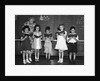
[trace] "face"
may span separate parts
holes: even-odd
[[[71,33],[75,33],[75,29],[73,29],[75,28],[71,29]]]
[[[49,30],[46,30],[46,33],[49,34]]]
[[[28,33],[29,32],[28,28],[25,28],[25,33]]]
[[[30,19],[29,22],[32,23],[33,23],[34,19]]]
[[[63,32],[64,27],[62,24],[60,27],[61,32],[62,30]]]
[[[39,31],[39,27],[37,25],[36,30],[37,31]]]

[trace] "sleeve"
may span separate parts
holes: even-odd
[[[67,35],[67,40],[69,40],[69,35]]]
[[[79,40],[79,36],[77,35],[76,39]]]
[[[42,32],[40,32],[40,36],[42,39]]]
[[[63,32],[65,33],[64,36],[66,39],[67,33],[67,31]]]

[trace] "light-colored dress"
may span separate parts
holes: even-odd
[[[42,48],[41,41],[41,35],[42,37],[41,32],[37,33],[34,32],[33,35],[34,33],[33,37],[34,36],[33,44],[33,48],[36,49],[41,49]]]
[[[52,54],[52,44],[51,40],[52,34],[44,34],[45,40],[44,49],[45,47],[44,53],[47,53]]]
[[[57,32],[57,42],[55,48],[55,49],[64,50],[68,50],[68,48],[66,42],[66,38],[65,38],[67,34],[67,32],[65,31],[61,31],[63,32]],[[63,35],[64,36],[61,35],[62,33]]]

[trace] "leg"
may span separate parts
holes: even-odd
[[[37,51],[35,48],[35,61],[37,59],[36,55],[36,51]]]
[[[29,60],[32,61],[31,57],[32,53],[32,49],[29,53]]]
[[[69,54],[69,58],[71,61],[72,57],[72,52],[70,52]]]
[[[38,52],[37,57],[39,61],[39,50],[38,48]]]
[[[28,60],[29,56],[29,51],[27,51],[26,54],[26,62],[28,63],[32,63]]]
[[[48,57],[50,60],[50,53],[47,55],[49,55]]]
[[[61,64],[63,61],[63,54],[64,54],[62,50],[61,57]]]
[[[46,60],[47,58],[47,52],[46,54]]]
[[[76,53],[74,51],[73,53],[73,58],[74,56],[73,60],[75,61],[76,57]]]
[[[25,51],[23,51],[23,63],[26,64],[25,57]]]
[[[59,58],[58,62],[62,61],[61,60],[61,50],[59,50]]]
[[[36,51],[35,55],[36,53],[35,57],[36,55],[35,60],[36,61],[40,60],[39,59],[39,53],[37,48],[36,50]]]

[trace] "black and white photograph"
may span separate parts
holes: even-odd
[[[84,65],[84,15],[15,15],[15,65],[52,65]]]
[[[93,5],[5,5],[5,76],[94,76],[95,74],[95,52],[94,48],[95,46],[94,42],[95,38],[95,6]]]

